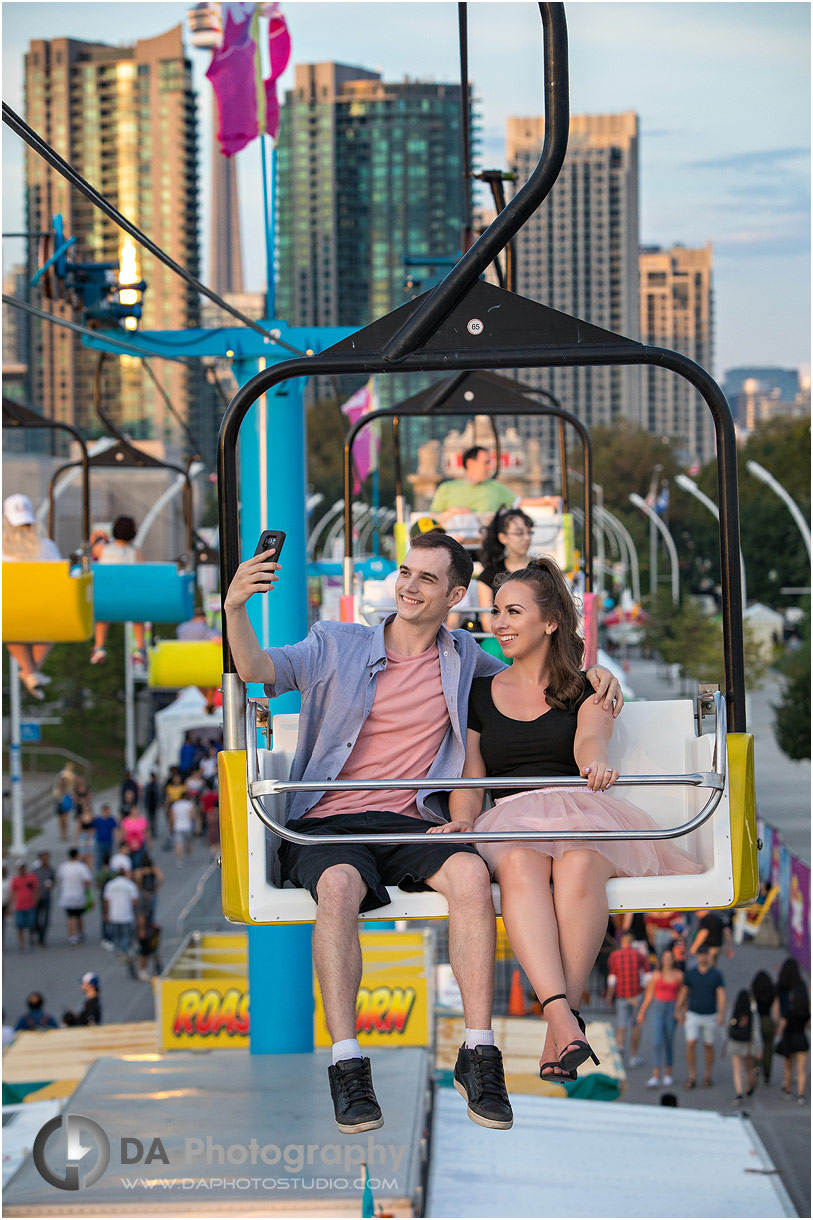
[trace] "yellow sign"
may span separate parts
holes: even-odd
[[[168,978],[160,980],[160,1021],[161,1043],[164,1050],[208,1049],[234,1047],[249,1047],[248,979],[231,977],[227,979],[184,980]]]
[[[429,1044],[431,1027],[431,932],[361,932],[360,937],[364,964],[361,984],[356,1003],[356,1033],[361,1046],[424,1046]],[[315,1007],[314,1038],[316,1047],[331,1046],[331,1038],[327,1029],[318,981],[314,978]]]

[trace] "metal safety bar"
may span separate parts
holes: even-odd
[[[383,842],[398,844],[426,842],[426,833],[392,833],[377,835],[320,835],[299,833],[274,820],[261,803],[262,797],[291,792],[309,791],[324,792],[362,790],[376,791],[387,790],[429,789],[434,792],[452,789],[499,789],[573,787],[587,788],[587,781],[577,777],[503,777],[398,779],[358,782],[346,781],[308,781],[260,780],[255,701],[250,699],[247,706],[246,734],[247,746],[247,795],[252,809],[265,827],[289,842],[311,845]],[[556,831],[456,832],[456,840],[466,842],[528,842],[565,840],[618,841],[658,841],[682,837],[699,828],[711,817],[722,797],[726,784],[727,772],[725,699],[719,690],[714,695],[716,717],[713,771],[666,775],[620,775],[614,786],[686,786],[710,788],[712,792],[705,805],[692,819],[678,826],[656,829],[609,831],[573,831],[566,834]]]

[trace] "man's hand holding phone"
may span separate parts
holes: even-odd
[[[254,555],[249,559],[240,564],[229,587],[224,604],[226,611],[243,607],[254,593],[267,593],[277,581],[277,573],[280,569],[279,558],[285,538],[285,533],[277,530],[267,530],[262,533]]]

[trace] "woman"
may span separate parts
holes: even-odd
[[[89,801],[82,808],[76,823],[77,835],[77,845],[80,859],[86,864],[88,868],[92,868],[95,862],[95,816]]]
[[[677,995],[684,980],[683,972],[675,966],[671,951],[667,949],[661,953],[659,966],[649,978],[644,997],[636,1019],[639,1024],[643,1024],[647,1010],[653,1005],[653,1070],[646,1087],[657,1088],[662,1084],[667,1087],[672,1084],[673,1044],[676,1025],[675,1010]],[[664,1074],[661,1082],[661,1067]]]
[[[59,825],[60,838],[64,843],[68,838],[68,818],[74,806],[74,794],[77,781],[77,776],[72,762],[67,762],[57,776],[52,791],[52,795],[56,803],[55,810]]]
[[[756,1083],[756,1064],[761,1056],[761,1037],[757,1007],[747,989],[741,989],[737,994],[729,1021],[727,1049],[731,1060],[736,1103],[742,1102],[745,1091],[749,1097],[753,1094]]]
[[[134,564],[141,561],[140,551],[132,544],[137,532],[135,521],[130,516],[119,516],[115,521],[112,528],[113,541],[105,543],[100,541],[95,556],[96,562],[103,564]],[[106,646],[108,623],[96,621],[94,629],[94,645],[90,659],[91,664],[103,663],[107,658]],[[139,667],[143,667],[146,663],[144,623],[133,623],[133,634],[136,646],[133,655],[133,662]]]
[[[776,1005],[776,986],[766,971],[760,970],[753,978],[750,989],[755,1001],[759,1018],[762,1041],[761,1064],[765,1084],[769,1084],[776,1027],[775,1011]]]
[[[128,806],[120,824],[118,834],[119,845],[130,857],[134,869],[140,868],[150,839],[148,819],[139,811],[137,806]]]
[[[509,574],[496,592],[492,627],[511,666],[491,678],[475,679],[471,692],[464,778],[492,775],[587,777],[587,790],[560,788],[496,793],[496,806],[480,816],[482,793],[477,790],[455,790],[450,797],[451,822],[432,830],[437,833],[471,830],[476,819],[478,831],[648,828],[656,824],[639,808],[601,795],[618,778],[607,757],[613,715],[590,698],[591,689],[581,670],[583,649],[574,602],[556,562],[543,557],[523,570]],[[526,845],[508,842],[478,847],[501,886],[502,916],[514,950],[547,1014],[547,1035],[540,1073],[543,1080],[572,1080],[579,1065],[595,1054],[581,1035],[585,1029],[576,1009],[605,934],[608,917],[606,881],[613,876],[698,872],[701,868],[670,843],[557,840]]]
[[[32,503],[28,496],[19,493],[6,497],[3,503],[2,534],[2,562],[41,562],[59,561],[61,557],[55,543],[49,538],[42,538],[38,531]],[[18,663],[20,670],[20,679],[32,697],[41,701],[45,697],[42,687],[50,683],[51,679],[41,673],[41,667],[51,648],[52,643],[9,643],[6,648]]]
[[[494,600],[495,582],[502,574],[525,568],[529,562],[528,550],[530,545],[533,525],[532,519],[520,509],[510,508],[496,513],[486,532],[479,558],[484,568],[477,578],[479,605],[485,609],[480,617],[482,630],[488,632],[492,630],[491,609]]]
[[[795,1065],[797,1101],[801,1104],[805,1099],[806,1072],[809,1043],[806,1031],[811,1016],[809,994],[795,959],[788,957],[780,969],[777,985],[779,1011],[778,1038],[775,1048],[776,1053],[785,1059],[782,1092],[789,1098],[791,1094],[793,1071]]]

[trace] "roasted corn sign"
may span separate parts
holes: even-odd
[[[432,997],[430,991],[432,951],[429,933],[395,932],[361,933],[364,968],[357,1000],[356,1030],[361,1045],[422,1046],[429,1042]],[[233,974],[226,978],[207,978],[199,980],[164,978],[159,982],[162,1046],[166,1051],[249,1046],[249,1000],[247,979]],[[317,1047],[330,1046],[318,982],[314,975],[314,1039]]]

